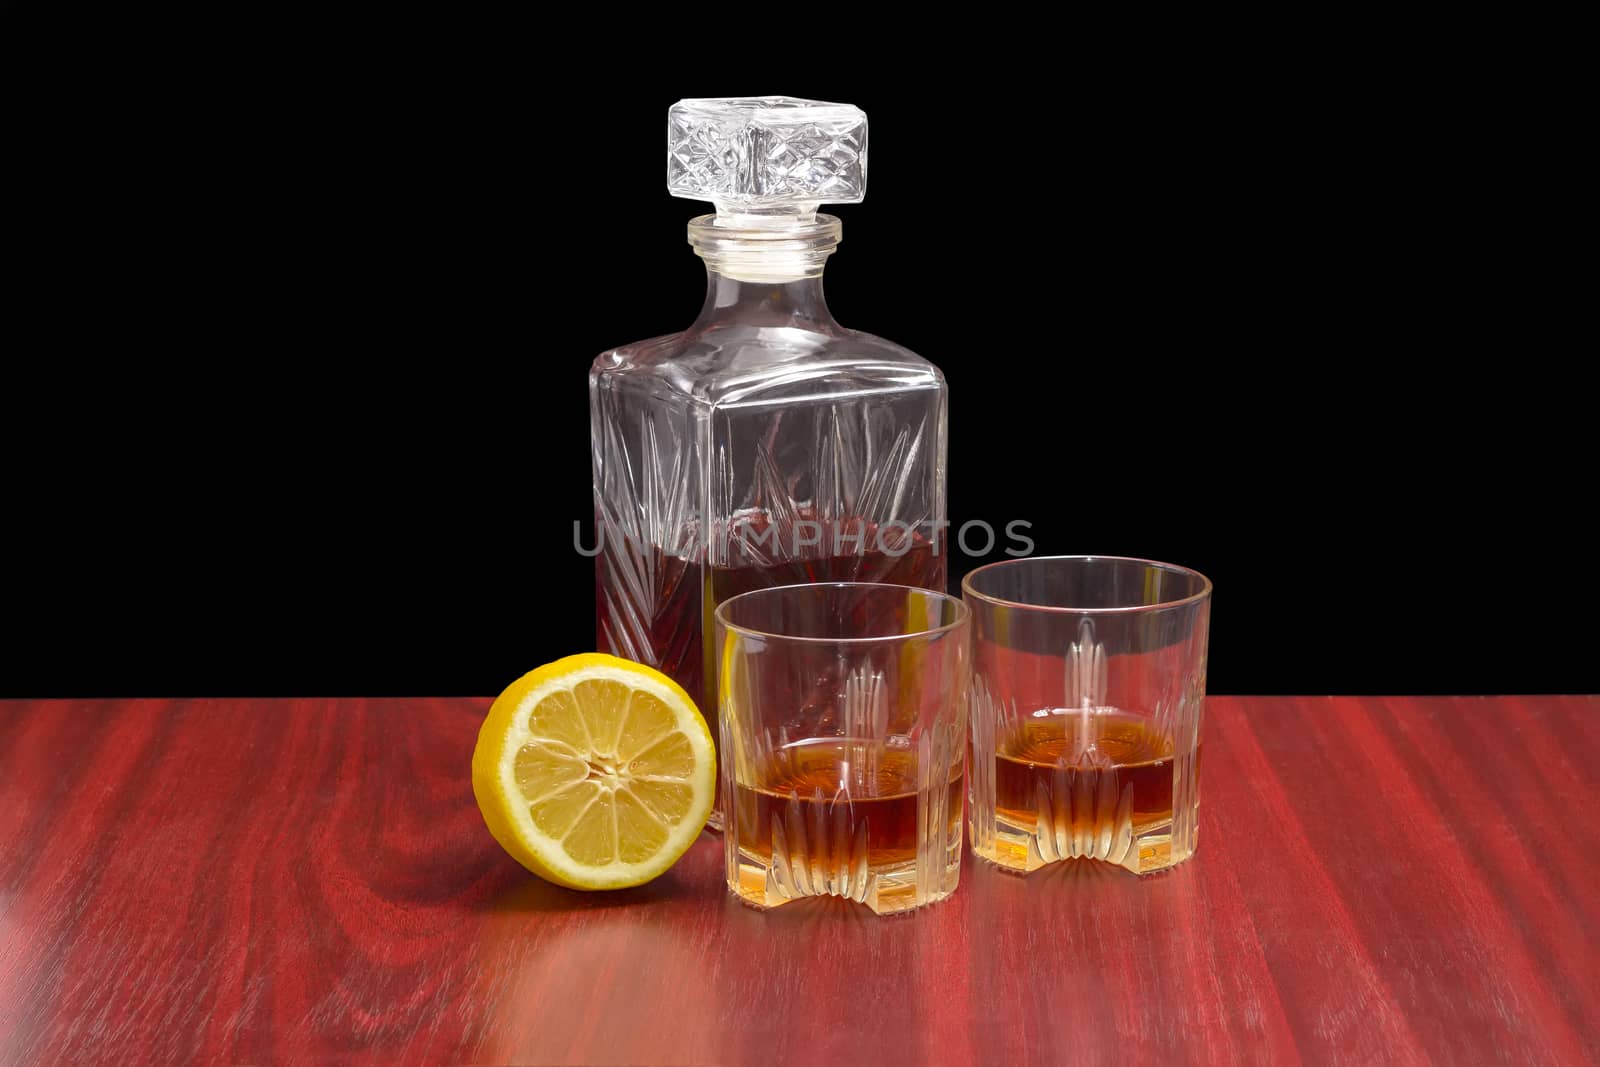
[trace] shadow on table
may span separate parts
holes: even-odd
[[[998,879],[1000,884],[1019,884],[1031,887],[1040,887],[1045,885],[1091,887],[1117,885],[1136,885],[1142,880],[1161,876],[1157,875],[1140,876],[1121,867],[1095,860],[1079,859],[1052,863],[1026,874],[982,863],[973,865],[978,877]]]
[[[1025,914],[1037,918],[1071,913],[1131,916],[1185,909],[1195,896],[1195,876],[1191,863],[1143,876],[1109,864],[1080,859],[1051,864],[1025,875],[978,864],[967,887],[972,893],[967,902],[972,914],[986,919],[996,914]]]
[[[763,910],[728,893],[724,906],[731,922],[753,921],[784,926],[802,926],[818,924],[843,925],[864,924],[895,920],[900,916],[878,917],[866,905],[836,897],[820,896],[793,900],[776,907]]]
[[[531,873],[519,870],[507,876],[507,884],[485,896],[476,906],[476,910],[490,912],[516,912],[521,913],[588,912],[650,904],[682,899],[697,891],[670,872],[645,885],[624,889],[592,892],[567,889],[544,881]]]

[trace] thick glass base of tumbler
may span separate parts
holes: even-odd
[[[730,880],[730,891],[744,903],[765,910],[802,900],[829,897],[862,905],[879,915],[902,913],[947,899],[957,888],[960,869],[958,848],[956,860],[933,874],[934,886],[919,883],[919,864],[912,862],[874,869],[803,872],[765,865],[759,857],[741,853],[738,865],[737,880]]]
[[[1111,825],[1083,828],[1059,827],[1042,820],[1029,830],[997,819],[993,837],[981,844],[977,828],[973,827],[974,855],[1000,868],[1020,874],[1026,874],[1055,864],[1085,861],[1107,864],[1138,874],[1151,874],[1170,868],[1192,857],[1195,844],[1174,843],[1171,823],[1152,827],[1137,836],[1128,828]]]

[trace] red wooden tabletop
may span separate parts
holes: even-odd
[[[647,887],[608,894],[573,893],[537,881],[502,853],[481,825],[469,788],[469,755],[487,699],[0,703],[0,1063],[378,1062],[943,1064],[1099,1061],[1594,1062],[1600,1057],[1600,698],[1212,698],[1207,703],[1200,848],[1194,861],[1155,877],[1071,865],[1021,878],[969,863],[951,901],[890,920],[829,901],[760,913],[730,900],[722,885],[720,840],[704,836],[672,872]]]

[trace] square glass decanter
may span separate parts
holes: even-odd
[[[698,318],[686,330],[609,350],[595,359],[590,376],[592,448],[598,538],[596,585],[599,649],[660,668],[686,688],[717,733],[716,651],[710,638],[716,604],[736,594],[767,586],[822,581],[870,581],[945,590],[946,383],[936,367],[900,345],[837,325],[824,303],[821,274],[841,235],[839,220],[816,211],[820,203],[858,203],[865,193],[867,117],[853,106],[779,97],[681,101],[669,110],[668,188],[676,196],[713,202],[717,212],[690,221],[688,240],[707,265],[708,295]]]

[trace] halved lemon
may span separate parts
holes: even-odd
[[[707,820],[715,797],[715,751],[705,720],[684,690],[657,670],[609,655],[594,653],[567,657],[539,667],[511,684],[494,702],[480,731],[472,762],[472,786],[487,828],[506,851],[535,874],[560,885],[587,890],[620,888],[644,883],[663,873],[686,851]]]

